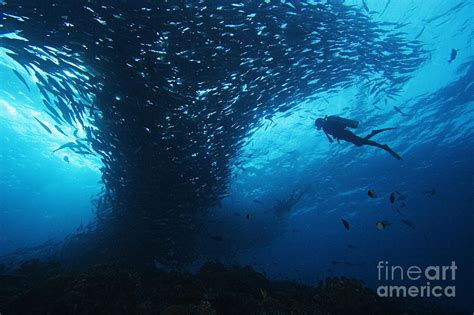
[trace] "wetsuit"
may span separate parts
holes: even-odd
[[[359,146],[367,145],[377,147],[382,149],[390,153],[394,157],[399,160],[403,159],[386,144],[380,144],[369,139],[373,136],[384,131],[395,129],[396,128],[390,128],[375,130],[373,130],[370,134],[363,138],[356,135],[350,131],[346,129],[346,126],[336,121],[325,119],[321,126],[326,135],[331,143],[333,142],[332,135],[337,141],[342,140],[353,143],[354,145]]]

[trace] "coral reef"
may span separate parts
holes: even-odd
[[[339,314],[407,314],[434,315],[461,314],[418,303],[410,305],[402,301],[379,298],[372,290],[367,288],[358,280],[345,278],[329,278],[314,288],[288,281],[271,281],[249,267],[234,267],[230,268],[218,263],[206,263],[197,274],[178,272],[167,272],[155,269],[137,270],[115,265],[98,265],[86,270],[64,270],[58,263],[33,260],[24,263],[16,269],[6,273],[5,268],[0,270],[0,313],[5,314],[190,314]]]

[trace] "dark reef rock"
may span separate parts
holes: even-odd
[[[151,270],[134,270],[114,265],[98,265],[86,271],[64,271],[54,262],[44,263],[30,260],[14,271],[0,276],[0,313],[9,314],[193,314],[371,314],[396,315],[405,314],[436,315],[461,314],[440,309],[427,304],[409,304],[402,300],[382,299],[358,280],[343,278],[330,278],[315,288],[287,281],[270,281],[250,267],[237,267],[229,268],[217,263],[209,263],[203,266],[197,274]]]

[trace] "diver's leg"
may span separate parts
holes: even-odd
[[[384,128],[386,129],[372,130],[372,132],[370,134],[363,138],[365,139],[369,139],[374,136],[382,132],[395,129],[397,128]]]
[[[394,157],[398,160],[402,160],[402,157],[399,155],[394,151],[386,144],[385,144],[380,147],[388,152]]]
[[[383,145],[371,140],[363,139],[365,140],[364,144],[366,145],[373,146],[380,148],[388,152],[394,157],[398,160],[402,160],[402,158],[386,144],[383,144]]]
[[[402,160],[402,158],[387,145],[385,144],[383,145],[369,139],[360,137],[347,130],[344,130],[344,132],[342,132],[337,135],[340,139],[350,142],[359,147],[365,145],[374,146],[382,149],[388,152],[398,160]],[[395,128],[389,128],[391,129],[386,128],[388,129],[375,130],[372,132],[372,136],[383,131],[394,129]]]
[[[343,140],[351,143],[359,147],[364,145],[365,143],[365,139],[358,136],[352,133],[351,131],[347,130],[343,130],[334,135],[338,140]]]

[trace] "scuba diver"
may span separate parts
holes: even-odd
[[[327,116],[324,118],[320,118],[316,119],[315,124],[318,131],[322,129],[331,143],[333,142],[332,135],[340,144],[340,140],[350,142],[359,147],[365,145],[374,146],[383,149],[389,153],[398,160],[402,160],[403,159],[386,144],[380,144],[374,141],[370,140],[370,138],[382,132],[395,129],[396,128],[388,128],[376,130],[373,130],[370,134],[363,138],[356,135],[349,130],[346,129],[347,127],[352,128],[357,128],[358,124],[358,121],[348,119],[337,116]]]

